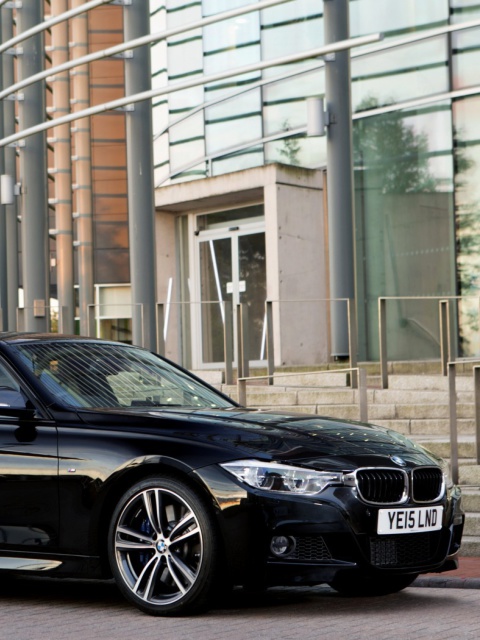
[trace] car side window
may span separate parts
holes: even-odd
[[[20,388],[17,382],[7,370],[5,366],[0,362],[0,389],[8,389],[13,390],[20,391]]]
[[[0,409],[2,407],[25,408],[26,404],[25,397],[22,395],[19,384],[17,382],[2,363],[0,363]]]

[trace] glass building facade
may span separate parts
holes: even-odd
[[[436,357],[438,353],[438,298],[462,296],[453,306],[451,321],[458,326],[458,354],[468,356],[479,353],[478,334],[480,235],[480,27],[447,32],[441,28],[480,19],[480,3],[473,0],[349,0],[351,38],[382,31],[385,40],[378,44],[352,50],[351,57],[355,203],[355,232],[357,309],[359,328],[359,356],[363,359],[378,359],[378,296],[394,297],[388,303],[389,357],[399,359]],[[325,61],[309,60],[263,70],[246,72],[225,80],[176,92],[153,102],[155,177],[156,187],[216,176],[275,162],[314,170],[326,166],[326,138],[307,136],[307,97],[325,94]],[[323,46],[323,0],[294,0],[281,5],[190,31],[152,46],[153,87],[158,87],[203,75],[209,75]],[[249,4],[251,0],[151,0],[151,29],[155,32]]]

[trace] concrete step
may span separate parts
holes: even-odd
[[[199,378],[203,380],[209,384],[218,388],[221,386],[224,380],[224,374],[223,370],[192,370],[191,372]]]
[[[375,425],[384,427],[395,431],[407,436],[410,436],[411,434],[410,420],[401,420],[393,419],[381,420],[383,419],[376,420],[372,419],[369,415],[369,422]]]
[[[360,412],[358,405],[307,405],[306,408],[298,405],[282,406],[281,407],[274,405],[270,406],[266,405],[261,407],[262,410],[277,411],[281,410],[283,411],[308,413],[324,417],[335,418],[342,420],[359,420]],[[304,408],[308,411],[303,411]]]
[[[436,455],[445,458],[449,458],[451,451],[450,441],[448,439],[440,438],[426,438],[422,436],[412,436],[414,440]],[[475,457],[476,451],[475,443],[472,437],[464,437],[458,441],[458,452],[459,458],[468,459],[473,459]]]
[[[271,406],[271,407],[266,406],[261,408],[262,411],[279,411],[287,413],[299,413],[309,415],[317,415],[317,405],[285,405],[280,407]]]
[[[422,435],[426,436],[433,435],[448,436],[450,432],[450,420],[445,418],[446,419],[409,419],[410,431],[411,435]],[[457,419],[457,433],[460,435],[473,435],[475,431],[475,420],[470,418]]]
[[[480,465],[474,464],[467,465],[461,465],[459,468],[459,485],[466,485],[472,487],[480,487]]]
[[[480,487],[468,487],[464,486],[462,489],[462,506],[464,510],[467,514],[472,513],[480,513]]]
[[[414,419],[418,420],[437,419],[449,419],[449,408],[448,403],[419,404],[415,403],[411,404],[394,404],[395,408],[395,419]],[[473,404],[457,404],[457,418],[462,419],[474,419],[474,405]]]
[[[464,531],[464,536],[469,536],[480,537],[480,513],[472,512],[468,512],[466,515]]]
[[[286,374],[276,373],[274,376],[274,385],[278,385],[302,387],[317,387],[326,388],[333,387],[344,388],[349,384],[350,374],[329,372],[300,372],[293,374],[292,373]]]
[[[463,536],[460,554],[462,556],[476,557],[480,556],[480,536]]]
[[[416,389],[395,390],[387,389],[379,389],[373,390],[373,402],[377,403],[412,404],[430,405],[433,404],[448,404],[448,393],[445,391],[432,391],[424,390],[421,386]],[[473,391],[456,391],[457,402],[462,403],[474,403]]]
[[[416,390],[420,389],[424,391],[439,391],[448,392],[448,377],[440,375],[390,375],[388,379],[388,386],[389,390]],[[468,391],[473,392],[473,377],[470,375],[466,376],[456,376],[456,391]]]

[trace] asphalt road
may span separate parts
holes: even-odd
[[[139,638],[186,640],[321,640],[357,640],[454,639],[477,640],[480,636],[480,589],[428,588],[411,587],[398,594],[380,598],[342,598],[325,586],[313,588],[273,589],[262,595],[248,596],[239,591],[233,593],[223,606],[200,616],[184,618],[154,618],[141,613],[126,603],[112,583],[78,583],[40,579],[5,579],[0,585],[0,640],[135,640]]]

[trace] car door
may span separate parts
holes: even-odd
[[[58,511],[58,471],[57,430],[54,423],[41,413],[34,400],[29,399],[24,384],[15,376],[6,363],[0,360],[0,552],[9,550],[48,551],[58,544],[59,515]]]

